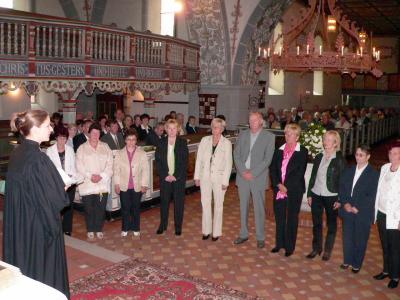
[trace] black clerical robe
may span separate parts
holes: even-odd
[[[10,158],[6,180],[3,228],[3,245],[4,261],[20,268],[21,272],[25,275],[55,288],[63,293],[69,298],[69,286],[63,233],[60,212],[63,208],[69,204],[68,198],[64,189],[64,184],[57,170],[46,154],[41,152],[38,143],[27,139],[15,149]]]

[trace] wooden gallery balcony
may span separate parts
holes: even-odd
[[[72,92],[79,89],[91,94],[96,87],[103,91],[113,92],[125,89],[153,92],[162,91],[171,92],[187,92],[196,90],[199,83],[199,45],[168,36],[162,36],[146,32],[142,33],[131,30],[125,30],[73,20],[6,9],[0,9],[0,76],[2,92],[19,87],[24,87],[29,95],[36,94],[40,86],[47,91],[64,92]]]

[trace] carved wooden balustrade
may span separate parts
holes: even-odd
[[[125,30],[78,21],[5,9],[0,9],[0,72],[1,88],[3,92],[15,87],[23,86],[29,94],[35,94],[40,85],[46,89],[61,92],[72,91],[82,87],[89,95],[96,86],[101,90],[118,91],[124,88],[135,89],[146,91],[193,91],[197,89],[199,82],[199,45],[168,36],[162,36],[146,32],[138,32],[130,30]]]

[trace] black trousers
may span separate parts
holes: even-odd
[[[166,230],[168,226],[169,204],[172,196],[174,203],[174,214],[175,232],[182,232],[182,227],[184,211],[185,187],[185,180],[180,180],[170,183],[165,181],[161,182],[160,189],[160,216],[161,220],[159,229]]]
[[[381,242],[383,253],[383,272],[389,274],[390,279],[399,279],[400,259],[400,231],[396,229],[386,229],[386,215],[378,210],[377,221],[378,229]]]
[[[358,216],[350,213],[344,213],[343,220],[343,225],[342,229],[343,235],[343,255],[344,259],[343,263],[351,266],[356,269],[361,268],[365,255],[371,227],[371,224],[367,222],[363,222]]]
[[[82,196],[82,200],[84,207],[85,213],[85,217],[87,229],[88,232],[102,232],[105,218],[105,210],[107,202],[108,194],[107,192],[102,194],[94,194],[90,195]]]
[[[274,201],[274,210],[276,226],[276,247],[283,248],[288,252],[292,253],[295,249],[296,242],[300,208],[301,208],[302,196],[304,195],[300,194],[291,195],[289,194],[287,198],[283,199],[276,200],[276,194]]]
[[[140,231],[140,210],[142,194],[141,192],[137,192],[133,189],[128,189],[126,192],[122,191],[120,193],[121,208],[122,220],[122,231]]]
[[[76,189],[76,185],[73,185],[66,190],[70,203],[70,205],[66,207],[61,211],[63,232],[67,232],[71,233],[72,232],[73,212],[73,203],[75,196]]]
[[[327,225],[328,229],[324,247],[324,252],[331,253],[333,248],[336,236],[337,228],[337,219],[338,211],[333,209],[334,203],[338,200],[338,196],[333,196],[329,197],[319,196],[312,193],[312,203],[311,207],[313,226],[313,237],[312,246],[314,251],[320,252],[323,250],[322,246],[323,240],[323,213],[325,208],[327,220]]]

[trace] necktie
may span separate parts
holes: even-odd
[[[119,150],[120,148],[118,141],[117,135],[114,135],[114,140],[116,145]]]

